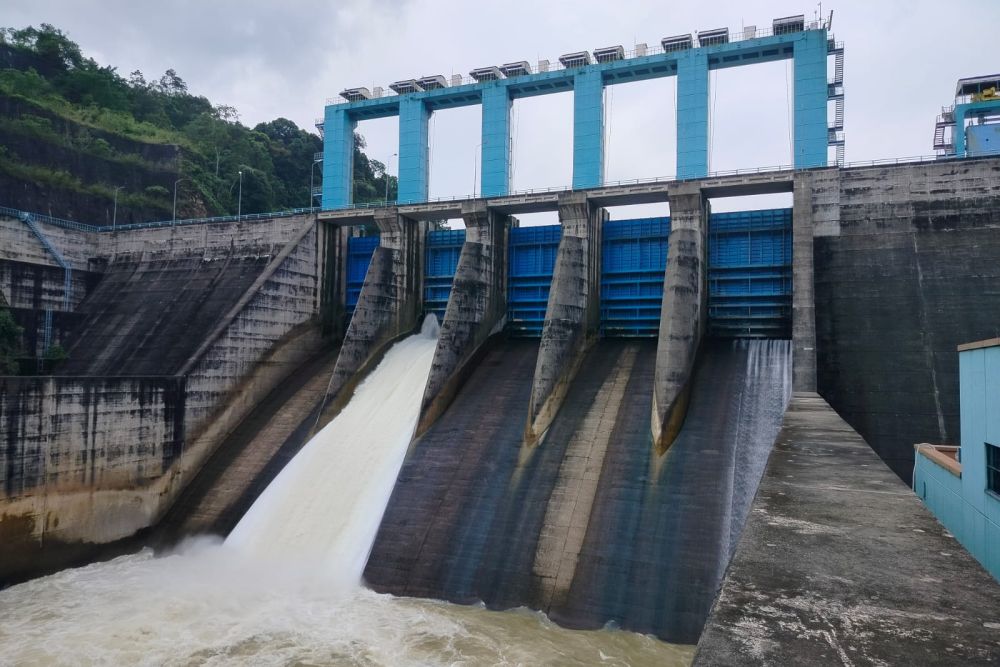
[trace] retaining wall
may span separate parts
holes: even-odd
[[[149,483],[161,477],[183,444],[184,399],[183,378],[167,377],[89,378],[39,377],[0,377],[0,541],[4,545],[0,566],[0,585],[7,579],[17,579],[45,567],[57,554],[69,555],[81,542],[100,543],[118,539],[148,525],[158,508],[159,494],[149,492]]]
[[[911,479],[914,442],[959,443],[958,344],[997,336],[1000,318],[1000,159],[988,158],[840,170],[839,220],[829,219],[815,226],[815,309],[819,392],[907,483]]]
[[[186,299],[210,304],[199,327],[182,316],[176,326],[160,322],[162,284],[143,280],[132,282],[138,318],[153,322],[120,362],[101,367],[104,374],[133,362],[134,369],[149,366],[163,371],[165,377],[87,377],[3,378],[2,456],[4,495],[0,497],[0,540],[13,546],[0,557],[0,583],[94,556],[97,545],[127,538],[156,521],[215,447],[276,385],[322,347],[318,323],[320,271],[317,260],[316,225],[301,218],[295,234],[275,255],[252,258],[253,265],[264,264],[239,284],[238,292],[220,300],[212,297],[213,288],[228,289],[221,278],[208,281]],[[221,246],[202,250],[201,257],[181,245],[178,255],[224,268],[229,254]],[[187,285],[183,279],[173,287],[183,291]],[[100,358],[103,347],[85,360]],[[106,295],[109,302],[115,302],[117,292]],[[239,273],[239,262],[228,266]]]

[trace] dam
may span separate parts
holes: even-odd
[[[843,48],[826,23],[779,20],[763,34],[701,36],[636,53],[567,54],[561,67],[473,71],[473,81],[399,81],[393,96],[350,88],[325,111],[322,206],[268,214],[103,227],[10,208],[0,208],[0,290],[36,348],[58,340],[69,356],[49,374],[0,377],[0,647],[26,662],[60,662],[87,631],[123,637],[94,650],[96,662],[156,660],[176,650],[191,661],[289,660],[386,664],[545,662],[636,664],[852,664],[915,662],[990,664],[1000,652],[995,632],[1000,586],[919,503],[910,487],[915,443],[959,438],[957,345],[995,336],[1000,274],[1000,156],[951,153],[920,159],[849,165],[842,157]],[[794,165],[711,173],[703,125],[710,70],[790,59],[795,76]],[[603,178],[602,89],[628,80],[678,77],[678,172],[676,177],[615,183]],[[522,193],[510,189],[510,102],[563,90],[574,94],[574,172],[571,187]],[[426,124],[434,111],[474,103],[483,107],[482,188],[470,198],[427,198]],[[399,197],[372,205],[350,201],[354,129],[359,120],[400,116]],[[781,193],[791,206],[715,212],[721,199]],[[82,605],[102,599],[85,628],[50,610]],[[612,218],[616,206],[656,204],[661,216]],[[168,593],[167,618],[133,605]],[[554,213],[559,224],[523,226],[518,215]]]

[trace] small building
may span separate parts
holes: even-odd
[[[954,105],[943,108],[935,123],[934,147],[940,156],[973,157],[1000,153],[1000,74],[960,79],[957,84]]]
[[[1000,579],[1000,338],[959,346],[961,437],[961,447],[924,444],[916,445],[913,489],[942,524],[995,578]]]

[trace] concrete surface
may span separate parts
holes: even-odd
[[[839,222],[834,225],[829,215],[815,226],[815,302],[819,393],[859,432],[906,483],[911,480],[914,442],[957,444],[960,434],[957,344],[998,336],[1000,304],[1000,157],[839,170]],[[813,180],[814,216],[830,212],[835,194]]]
[[[910,489],[881,462],[865,441],[816,394],[798,393],[793,396],[738,547],[697,649],[694,665],[985,665],[1000,662],[1000,585],[988,575],[924,507]]]
[[[671,223],[657,351],[651,422],[653,445],[662,453],[671,445],[682,425],[686,412],[691,380],[698,351],[707,323],[707,236],[708,219],[705,200],[697,183],[678,187],[671,195]]]
[[[215,447],[273,387],[319,348],[318,329],[298,330],[317,314],[318,302],[315,224],[302,220],[294,236],[236,297],[214,307],[197,335],[184,340],[183,325],[170,336],[153,325],[133,352],[144,364],[168,362],[162,378],[112,377],[7,378],[2,393],[4,494],[0,499],[2,542],[19,547],[7,549],[0,558],[0,577],[20,577],[94,556],[98,545],[124,539],[154,522]],[[154,304],[141,315],[156,321],[159,317]],[[143,285],[136,286],[138,303],[142,304]]]
[[[570,193],[560,197],[559,214],[562,233],[556,256],[531,393],[527,439],[530,445],[536,443],[552,422],[586,351],[596,338],[600,324],[601,232],[608,215],[605,210],[592,208],[585,193]]]
[[[0,584],[32,574],[44,550],[59,551],[62,545],[80,542],[110,542],[150,524],[156,513],[160,495],[148,489],[165,474],[183,444],[185,392],[181,377],[87,378],[41,377],[0,377],[0,482]]]
[[[469,604],[488,597],[477,574],[485,560],[502,558],[502,549],[490,550],[490,536],[511,537],[505,526],[493,527],[507,494],[511,493],[512,478],[518,466],[538,345],[536,341],[510,340],[491,348],[457,394],[454,401],[428,431],[411,443],[384,514],[364,574],[365,581],[376,591],[398,595],[435,597]],[[526,530],[517,532],[531,539]]]
[[[379,359],[389,344],[418,327],[423,295],[422,282],[426,225],[400,216],[394,208],[377,210],[375,220],[380,232],[380,245],[374,251],[354,312],[347,330],[329,389],[329,397],[336,397],[358,379],[358,375]]]
[[[463,207],[463,218],[466,228],[466,237],[459,257],[435,354],[423,399],[418,434],[422,434],[452,400],[458,387],[470,372],[469,365],[488,338],[501,330],[506,322],[507,304],[507,264],[508,232],[511,222],[510,217],[489,211],[483,202],[473,202]]]
[[[633,181],[582,190],[547,189],[533,192],[529,191],[485,199],[488,207],[498,212],[510,215],[558,210],[561,198],[574,192],[585,192],[590,202],[598,207],[663,202],[667,201],[678,186],[685,187],[691,184],[701,189],[707,197],[735,196],[792,192],[795,171],[790,170],[765,171],[711,176],[707,178],[678,181],[671,179],[653,180],[642,182]],[[461,218],[462,205],[474,200],[455,199],[398,206],[399,213],[412,219],[424,221]],[[362,207],[320,211],[318,219],[340,225],[372,224],[377,208]],[[485,201],[479,197],[474,201]]]

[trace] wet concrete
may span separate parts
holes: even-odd
[[[610,621],[678,643],[695,643],[710,607],[778,427],[790,378],[788,342],[725,343],[709,346],[696,373],[691,409],[678,441],[665,458],[656,456],[649,430],[656,351],[656,341],[601,341],[588,352],[560,410],[539,444],[530,447],[522,442],[536,344],[507,342],[492,350],[436,424],[412,445],[381,526],[364,576],[375,590],[401,595],[433,597],[464,603],[483,601],[491,608],[526,606],[544,611],[562,625],[597,629]]]
[[[715,596],[781,419],[790,376],[790,347],[787,341],[706,342],[694,374],[690,407],[677,439],[665,455],[657,455],[640,415],[621,414],[606,459],[575,578],[564,606],[552,608],[551,616],[562,624],[581,628],[598,627],[611,619],[626,629],[652,634],[674,643],[696,643]],[[629,386],[627,410],[648,410],[652,399],[652,370],[642,363]]]
[[[1000,663],[1000,585],[985,572],[878,457],[865,441],[818,396],[796,393],[787,412],[741,540],[695,656],[695,665],[984,665]]]
[[[415,596],[432,597],[471,603],[482,598],[475,574],[486,551],[494,516],[503,502],[512,473],[516,467],[527,418],[527,411],[538,344],[533,341],[508,341],[489,351],[446,411],[426,433],[411,444],[378,533],[365,572],[365,579],[376,591]]]

